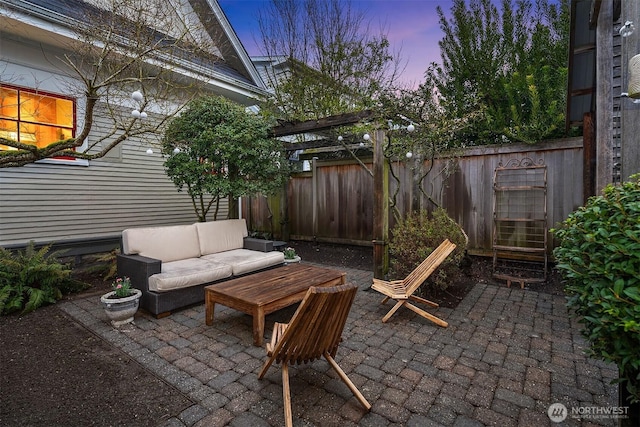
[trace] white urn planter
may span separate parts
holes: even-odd
[[[104,310],[112,325],[117,327],[131,322],[134,320],[134,316],[138,309],[139,305],[139,300],[142,295],[141,291],[137,289],[130,289],[134,293],[127,297],[119,298],[115,298],[115,290],[101,296],[101,300]]]
[[[291,263],[297,263],[301,261],[301,258],[298,256],[293,257],[295,258],[291,258],[289,259],[285,258],[284,262],[288,264]]]

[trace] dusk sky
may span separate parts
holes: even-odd
[[[440,54],[438,43],[443,36],[439,26],[436,8],[438,4],[448,16],[452,4],[451,0],[352,0],[352,8],[365,12],[365,20],[371,21],[371,27],[377,29],[381,27],[386,29],[393,51],[399,51],[406,68],[400,81],[410,84],[422,83],[424,72],[431,62],[440,62]],[[257,25],[257,11],[270,0],[219,0],[220,5],[250,56],[256,56],[260,55],[261,36]]]

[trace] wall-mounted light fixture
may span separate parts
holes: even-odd
[[[619,30],[619,34],[623,37],[627,37],[634,33],[635,28],[634,25],[632,21],[626,21],[621,27]]]

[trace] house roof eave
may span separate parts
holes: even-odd
[[[247,77],[253,81],[259,88],[266,90],[267,87],[250,58],[244,46],[241,42],[222,9],[216,0],[190,0],[193,6],[195,11],[202,11],[204,4],[213,13],[225,37],[230,45],[224,45],[220,47],[225,60],[237,67],[242,67],[247,74]],[[210,25],[207,25],[208,21],[201,16],[201,21],[214,40],[217,38],[216,30]]]

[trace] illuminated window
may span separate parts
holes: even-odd
[[[41,148],[58,141],[73,137],[74,133],[75,113],[75,104],[73,99],[43,92],[5,86],[3,84],[0,88],[0,136],[26,144],[31,144]],[[0,150],[11,150],[15,148],[0,144]]]

